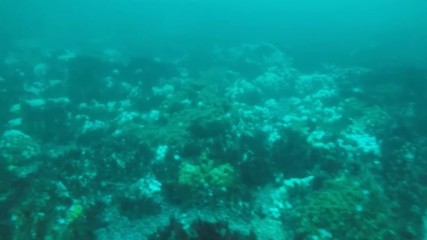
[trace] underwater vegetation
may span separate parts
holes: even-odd
[[[191,55],[179,60],[128,57],[117,50],[98,53],[59,51],[35,54],[31,60],[18,58],[0,63],[1,114],[0,119],[0,239],[96,239],[100,240],[181,239],[248,239],[252,240],[315,239],[423,239],[426,215],[427,139],[425,96],[419,93],[426,90],[427,71],[406,69],[392,74],[374,68],[325,66],[314,72],[302,71],[292,64],[291,57],[274,45],[265,43],[240,45],[215,50],[208,56],[209,63],[189,66],[194,60]],[[411,85],[402,78],[412,78]]]
[[[300,218],[301,232],[311,238],[324,239],[333,239],[337,237],[347,239],[398,239],[394,231],[391,219],[392,215],[388,206],[382,203],[385,199],[379,189],[370,189],[369,186],[365,188],[362,183],[348,179],[340,178],[330,180],[326,183],[324,189],[320,190],[309,195],[299,209]]]
[[[192,188],[206,188],[212,190],[221,190],[226,191],[228,187],[233,184],[234,176],[234,171],[233,167],[229,164],[224,164],[217,166],[213,166],[213,161],[209,160],[205,160],[207,161],[197,165],[189,163],[183,163],[180,169],[178,183],[182,185],[188,186]]]

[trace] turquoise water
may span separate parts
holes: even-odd
[[[69,3],[46,1],[2,1],[0,8],[0,239],[94,239],[99,240],[210,239],[260,239],[264,240],[301,239],[426,239],[427,122],[427,3],[420,1],[236,1],[208,1],[184,0],[74,1]]]

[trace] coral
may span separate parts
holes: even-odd
[[[67,215],[65,219],[65,223],[68,224],[72,224],[77,220],[83,217],[84,215],[84,208],[81,204],[76,202],[69,208]]]
[[[154,175],[149,175],[145,177],[140,179],[135,183],[131,185],[130,193],[128,197],[134,199],[149,198],[153,198],[157,195],[159,195],[162,189],[162,183],[157,180]]]
[[[4,213],[0,218],[0,239],[151,239],[249,239],[350,239],[423,239],[422,219],[426,213],[427,145],[424,85],[425,74],[411,71],[400,80],[389,73],[367,75],[366,70],[358,68],[345,69],[328,65],[312,70],[307,65],[302,72],[292,67],[291,60],[278,48],[269,44],[239,46],[229,49],[216,48],[169,54],[149,51],[157,59],[123,55],[113,48],[97,53],[86,48],[81,56],[67,51],[55,50],[29,60],[13,54],[0,63],[0,111],[0,172],[0,205]],[[169,218],[175,218],[177,222],[168,227]]]
[[[126,141],[135,143],[136,145],[144,144],[152,148],[156,148],[163,145],[174,146],[177,150],[188,144],[193,137],[197,139],[205,139],[217,137],[229,130],[230,126],[230,120],[227,105],[222,99],[214,98],[204,91],[199,91],[200,96],[174,95],[163,101],[158,109],[149,111],[145,114],[133,114],[137,116],[124,117],[121,113],[117,119],[117,129],[113,135],[117,137],[123,137]]]
[[[202,163],[196,164],[191,163],[187,162],[183,162],[180,167],[178,181],[179,185],[187,186],[193,189],[203,189],[222,190],[226,191],[235,181],[235,172],[234,168],[230,164],[226,163],[225,164],[215,165],[213,160],[207,159],[202,159]]]
[[[0,148],[1,156],[5,162],[10,166],[17,165],[21,165],[25,162],[31,161],[35,157],[40,153],[40,147],[33,138],[26,134],[18,130],[6,130],[0,138]]]
[[[300,232],[309,239],[323,239],[339,237],[341,239],[395,239],[396,237],[389,222],[390,218],[390,212],[383,200],[380,191],[372,187],[364,188],[361,183],[344,178],[338,178],[328,182],[325,188],[309,196],[303,204],[303,206],[298,207],[300,227]]]

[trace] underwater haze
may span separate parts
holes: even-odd
[[[316,67],[319,63],[380,65],[385,64],[413,64],[421,61],[425,66],[427,51],[425,47],[427,40],[427,3],[419,0],[407,1],[387,1],[383,0],[365,1],[356,0],[346,1],[318,1],[314,0],[294,1],[262,1],[258,0],[246,1],[233,0],[227,2],[207,0],[203,1],[191,0],[177,1],[169,0],[93,1],[75,1],[68,3],[53,1],[33,1],[22,3],[18,1],[5,1],[1,9],[1,32],[4,46],[11,46],[18,38],[34,39],[50,46],[74,48],[91,50],[104,47],[120,47],[122,51],[132,52],[136,51],[142,54],[182,54],[187,51],[205,51],[215,45],[227,46],[244,43],[269,42],[287,51],[302,65]]]
[[[38,1],[2,0],[0,7],[0,240],[69,240],[73,239],[116,240],[372,240],[427,239],[427,3],[420,0],[401,1],[368,0],[330,1],[302,0],[237,0],[223,1],[201,0],[112,0]]]

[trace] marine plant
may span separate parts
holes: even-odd
[[[198,190],[207,189],[215,191],[221,190],[222,191],[227,191],[229,187],[233,185],[235,181],[235,170],[233,166],[227,163],[217,164],[212,160],[205,157],[201,157],[198,163],[183,162],[180,167],[178,177],[178,181],[179,185],[189,187],[194,190]]]
[[[358,181],[343,177],[340,177],[329,181],[323,189],[313,193],[307,197],[306,201],[297,209],[299,216],[299,223],[300,225],[299,234],[307,239],[346,239],[370,239],[374,240],[389,239],[397,239],[390,223],[390,211],[381,194],[381,191],[370,185],[366,186]]]

